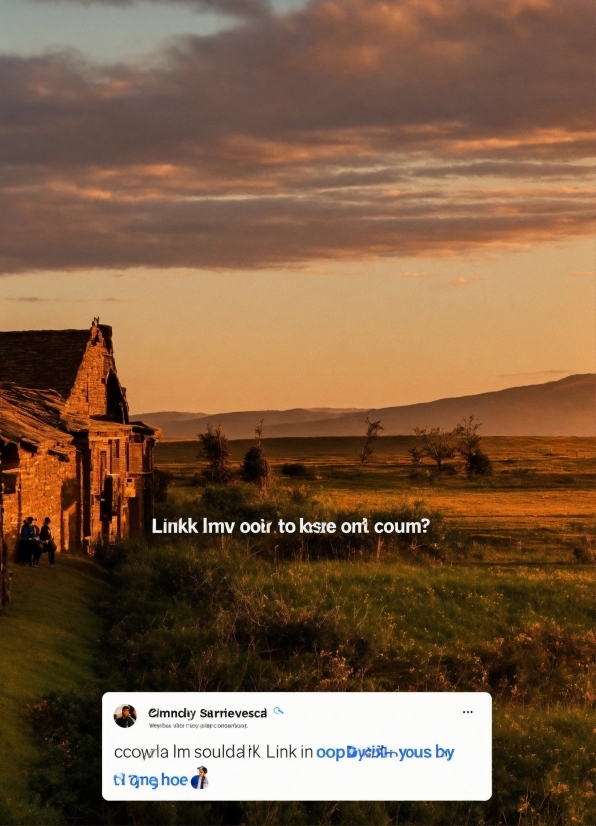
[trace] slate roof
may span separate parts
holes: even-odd
[[[88,343],[90,339],[90,330],[58,330],[0,332],[0,382],[12,382],[23,388],[43,390],[54,390],[64,398],[68,397],[72,389]]]

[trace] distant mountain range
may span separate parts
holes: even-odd
[[[450,429],[465,416],[473,415],[482,421],[482,435],[523,436],[593,436],[595,432],[596,374],[577,374],[557,381],[509,388],[503,390],[409,405],[375,409],[341,408],[297,408],[283,411],[277,410],[244,411],[209,415],[201,413],[165,412],[131,414],[131,420],[139,419],[162,429],[164,439],[194,439],[210,425],[221,424],[228,439],[245,439],[254,437],[254,430],[260,420],[264,420],[264,437],[358,436],[365,431],[365,417],[368,413],[372,419],[381,419],[385,435],[410,435],[415,427],[442,427]]]
[[[359,413],[361,420],[366,412],[355,408],[296,408],[284,411],[274,410],[265,410],[234,412],[210,415],[202,413],[186,413],[174,411],[165,411],[150,413],[131,414],[131,420],[138,419],[163,429],[163,438],[182,439],[196,438],[199,431],[204,432],[209,425],[217,426],[220,421],[226,435],[230,439],[252,438],[256,427],[262,418],[264,422],[264,437],[284,436],[286,432],[278,432],[279,427],[283,429],[296,425],[333,421],[346,415]]]

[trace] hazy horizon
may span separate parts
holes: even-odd
[[[137,412],[131,412],[131,416],[165,414],[176,414],[187,417],[210,417],[222,414],[260,412],[268,409],[274,412],[287,412],[293,410],[304,410],[312,412],[319,412],[323,414],[327,411],[332,412],[366,412],[386,408],[424,404],[451,399],[484,394],[468,394],[464,393],[459,396],[428,399],[416,402],[412,402],[407,405],[385,405],[381,408],[371,407],[350,407],[340,408],[321,405],[309,407],[303,405],[290,408],[257,408],[253,410],[249,408],[238,408],[231,410],[218,410],[209,412],[167,409],[145,410]],[[592,373],[578,374],[573,373],[553,378],[538,382],[515,383],[499,390],[503,390],[544,384],[558,381],[580,375],[596,375]],[[500,392],[496,391],[482,391],[485,393]]]

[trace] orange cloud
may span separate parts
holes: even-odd
[[[593,210],[586,162],[593,154],[592,26],[593,8],[586,0],[320,0],[285,15],[271,15],[255,0],[227,0],[252,17],[250,23],[206,37],[180,39],[149,69],[127,66],[93,68],[68,56],[0,57],[3,84],[0,94],[2,181],[0,192],[0,270],[4,272],[95,267],[122,269],[133,266],[236,268],[272,267],[328,259],[364,259],[376,256],[445,256],[485,247],[515,247],[593,233]]]

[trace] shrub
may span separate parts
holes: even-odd
[[[585,536],[572,543],[572,548],[574,556],[579,563],[584,564],[594,564],[596,561],[596,553],[594,539],[592,536],[585,535]]]
[[[249,449],[244,458],[241,473],[241,477],[244,481],[256,484],[263,489],[268,483],[270,478],[270,467],[262,445],[259,443]]]
[[[230,453],[228,441],[223,433],[221,423],[214,429],[210,424],[205,433],[197,434],[202,446],[202,455],[198,456],[207,460],[209,466],[204,470],[204,475],[208,480],[220,484],[224,484],[230,481],[232,474],[230,462]]]
[[[165,471],[158,468],[154,468],[153,472],[154,494],[155,502],[160,503],[167,501],[168,492],[174,478],[173,474],[168,471]]]
[[[414,446],[407,451],[411,458],[412,464],[416,465],[420,464],[424,454],[422,450],[418,447]]]
[[[312,475],[307,466],[301,463],[286,463],[282,466],[281,471],[282,475],[290,477],[305,478],[311,478]]]
[[[466,469],[469,475],[490,476],[493,471],[492,464],[487,454],[479,449],[474,452],[472,452],[466,456]]]
[[[234,519],[249,518],[253,516],[256,503],[253,499],[252,493],[243,486],[235,484],[230,486],[208,485],[201,496],[200,502],[206,515],[232,520]]]

